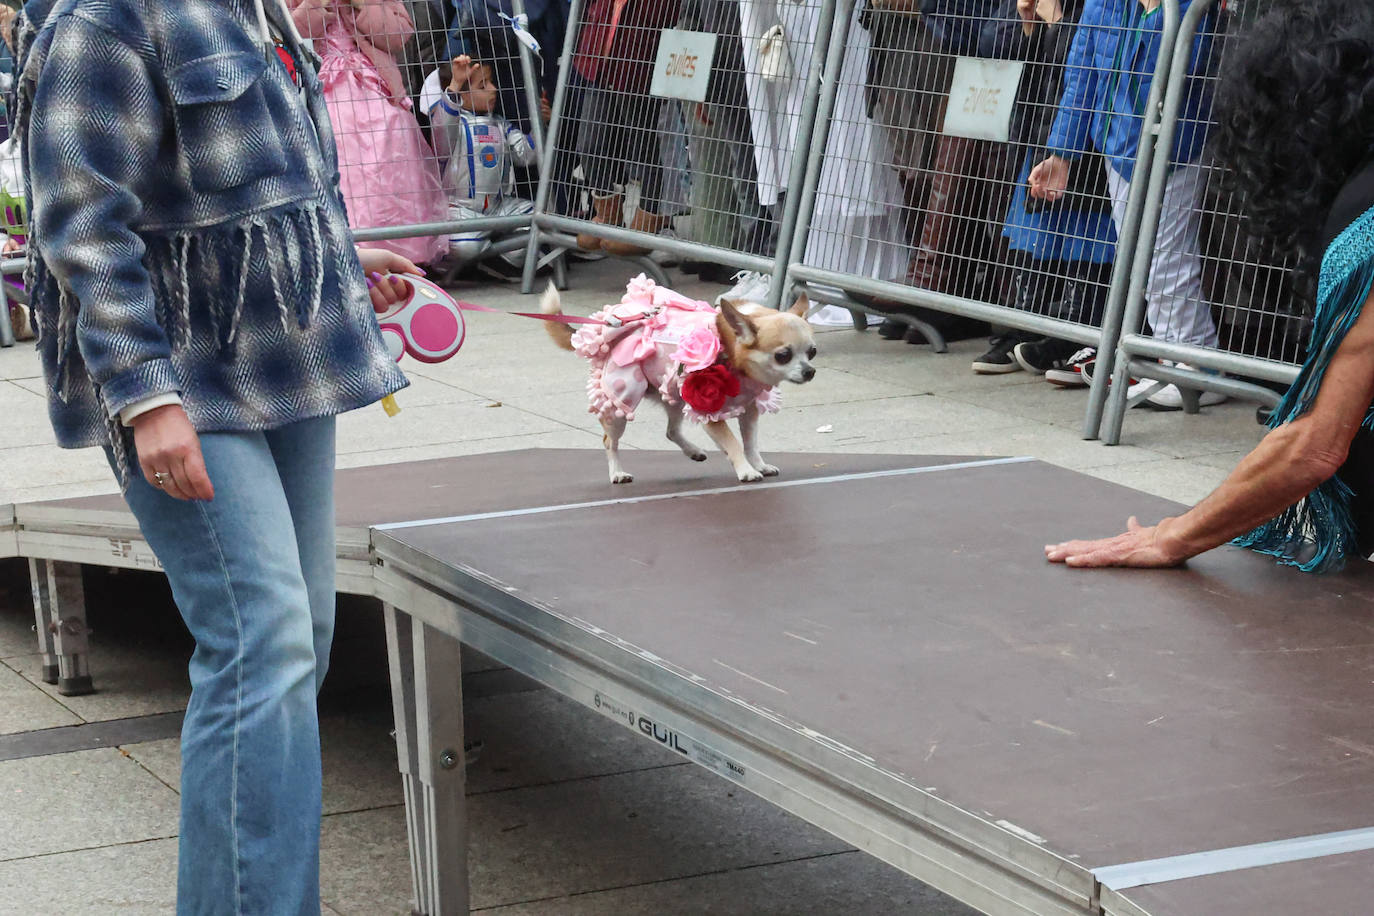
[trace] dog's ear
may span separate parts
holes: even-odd
[[[729,352],[735,343],[746,348],[753,347],[756,341],[756,331],[749,319],[741,312],[733,300],[723,299],[720,303],[720,312],[717,318],[717,327],[723,343]]]
[[[805,318],[811,306],[808,295],[801,293],[791,307],[787,311],[801,318]]]

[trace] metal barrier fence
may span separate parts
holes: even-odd
[[[776,305],[784,284],[806,153],[810,146],[829,36],[836,19],[836,0],[804,0],[775,4],[770,0],[662,0],[621,5],[594,0],[573,0],[554,103],[554,116],[545,150],[531,251],[543,240],[620,257],[653,256],[659,264],[685,259],[701,261],[722,280],[736,269],[759,271],[773,276],[772,301]],[[526,290],[530,290],[535,259],[532,253],[526,270]],[[666,89],[657,81],[684,83],[687,91]]]
[[[1142,225],[1143,237],[1155,237],[1155,245],[1138,249],[1116,349],[1112,386],[1099,434],[1110,445],[1119,441],[1126,411],[1148,395],[1153,386],[1129,383],[1143,377],[1177,384],[1181,390],[1239,397],[1272,406],[1298,372],[1313,310],[1311,282],[1297,273],[1295,260],[1261,250],[1247,238],[1239,206],[1214,189],[1224,164],[1209,161],[1197,137],[1211,125],[1205,102],[1242,12],[1256,13],[1269,4],[1262,0],[1244,5],[1207,0],[1194,0],[1184,15],[1178,32]],[[1215,328],[1188,328],[1188,312],[1217,320]]]
[[[573,0],[533,236],[620,253],[659,252],[771,274],[770,305],[800,285],[818,299],[917,325],[942,350],[940,335],[907,306],[985,321],[1023,341],[1043,337],[1059,342],[1041,350],[1061,361],[1082,345],[1098,349],[1083,435],[1117,441],[1132,377],[1183,383],[1172,395],[1186,411],[1197,409],[1197,392],[1218,391],[1270,404],[1277,398],[1271,388],[1186,368],[1216,369],[1275,384],[1289,380],[1300,357],[1308,305],[1287,264],[1253,247],[1236,206],[1216,189],[1220,166],[1174,154],[1181,120],[1189,137],[1205,139],[1208,114],[1188,93],[1205,93],[1216,74],[1237,2],[1163,0],[1150,11],[1132,1],[1039,3],[1058,24],[1025,24],[1013,0],[940,4],[915,0],[691,0],[631,3],[618,24],[607,19],[615,3]],[[1072,160],[1064,196],[1057,202],[1033,199],[1026,191],[1031,172],[1058,145]],[[654,66],[672,67],[669,42],[681,57],[700,52],[709,63],[706,78],[684,87],[654,86]],[[1093,40],[1115,52],[1072,66],[1077,17],[1089,6],[1098,8]],[[1106,95],[1081,92],[1085,72]],[[1137,387],[1137,402],[1163,385]],[[1159,365],[1145,358],[1168,358],[1187,366]]]

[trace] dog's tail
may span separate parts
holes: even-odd
[[[563,349],[570,351],[574,349],[571,340],[574,331],[570,325],[555,321],[545,321],[544,325],[546,330],[556,345]],[[540,308],[542,313],[549,315],[562,315],[559,292],[551,281],[541,299]]]

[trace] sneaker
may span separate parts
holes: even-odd
[[[1001,334],[990,339],[990,349],[972,362],[972,371],[978,374],[1004,374],[1019,371],[1024,367],[1011,355],[1014,348],[1025,345],[1023,336],[1015,334]]]
[[[523,279],[523,264],[517,266],[511,263],[503,257],[481,259],[476,265],[476,271],[479,275],[502,282],[506,282]]]
[[[1092,379],[1092,372],[1095,367],[1096,349],[1092,347],[1083,347],[1070,356],[1064,365],[1050,368],[1045,371],[1044,376],[1046,381],[1057,386],[1067,388],[1080,388],[1090,386]]]
[[[651,249],[648,255],[650,260],[662,267],[672,267],[680,264],[682,259],[680,255],[657,249]],[[665,228],[658,233],[658,237],[672,239],[679,239],[677,233],[671,228]]]
[[[771,275],[753,271],[739,271],[734,276],[735,283],[732,287],[715,298],[714,304],[719,305],[722,300],[729,299],[733,301],[758,302],[766,302],[771,285]]]
[[[1137,406],[1147,405],[1159,410],[1172,411],[1184,409],[1183,399],[1180,391],[1176,385],[1149,378],[1145,378],[1132,384],[1128,391],[1128,399]],[[1228,396],[1219,392],[1202,390],[1198,392],[1199,406],[1214,406],[1228,401]],[[1185,363],[1166,363],[1164,365],[1172,365],[1180,369],[1194,369]]]
[[[1012,353],[1017,363],[1027,371],[1042,375],[1051,369],[1066,367],[1071,357],[1079,351],[1080,345],[1067,341],[1050,338],[1043,338],[1038,340],[1017,344]]]

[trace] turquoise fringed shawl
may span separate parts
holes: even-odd
[[[1359,315],[1374,286],[1374,209],[1369,209],[1336,237],[1327,249],[1321,265],[1316,312],[1309,354],[1297,378],[1268,421],[1271,429],[1302,416],[1312,407],[1330,362]],[[1356,552],[1357,534],[1350,506],[1353,493],[1338,477],[1332,477],[1276,518],[1236,540],[1235,544],[1277,557],[1283,564],[1296,566],[1307,572],[1325,572],[1340,568],[1346,556]],[[1366,415],[1363,428],[1374,430],[1374,409]]]

